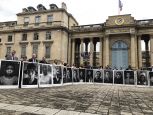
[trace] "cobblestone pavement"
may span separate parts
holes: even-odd
[[[12,105],[16,107],[20,105],[20,106],[24,106],[24,108],[29,107],[33,107],[41,109],[45,108],[46,109],[47,108],[59,111],[72,111],[78,113],[77,115],[87,115],[92,114],[107,115],[105,114],[114,115],[144,115],[142,114],[149,115],[153,115],[153,87],[138,87],[134,86],[116,85],[91,84],[80,84],[76,85],[70,85],[59,87],[41,88],[19,89],[0,89],[0,111],[0,115],[35,115],[37,114],[29,111],[27,111],[23,112],[10,109],[7,106],[7,104]],[[5,107],[1,107],[1,105],[6,105]],[[60,115],[62,115],[61,112]]]

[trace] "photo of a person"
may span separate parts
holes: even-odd
[[[150,86],[153,86],[153,72],[151,72],[153,71],[149,72],[150,84]]]
[[[79,77],[79,70],[75,68],[74,70],[73,68],[73,82],[79,82],[80,81],[78,75]]]
[[[71,82],[72,84],[72,69],[71,68],[67,68],[67,83]]]
[[[0,77],[0,85],[18,85],[19,78],[20,68],[20,62],[14,61],[1,61]]]
[[[102,71],[97,69],[92,70],[94,71],[94,82],[101,83],[103,83],[103,78]]]
[[[148,85],[147,72],[145,71],[137,71],[137,85]]]
[[[81,68],[80,70],[79,68],[79,74],[80,82],[85,82],[85,69]]]
[[[134,71],[127,70],[125,71],[124,72],[124,82],[125,84],[129,84],[134,85],[135,84],[134,79]]]
[[[87,69],[86,72],[86,82],[93,82],[93,70],[91,69]]]
[[[114,71],[114,84],[123,84],[123,71]]]
[[[67,81],[67,68],[65,67],[64,66],[62,70],[64,71],[62,73],[63,83],[66,83]]]
[[[54,64],[53,69],[53,84],[61,84],[62,82],[62,71],[61,66],[55,66]]]
[[[38,83],[38,64],[37,63],[23,62],[23,83],[21,84],[26,85],[37,85]]]
[[[113,71],[111,70],[104,70],[104,83],[113,83]]]
[[[47,84],[52,84],[52,69],[51,65],[47,64],[40,64],[40,85]]]

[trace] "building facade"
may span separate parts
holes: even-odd
[[[5,58],[5,55],[11,52],[11,50],[15,49],[19,58],[25,55],[29,58],[32,56],[32,53],[36,53],[39,60],[44,56],[46,57],[48,61],[52,62],[52,60],[56,59],[60,61],[63,61],[71,65],[73,64],[86,66],[90,65],[96,67],[102,66],[104,67],[108,65],[119,69],[122,68],[126,68],[130,65],[135,69],[143,67],[148,67],[153,65],[153,19],[141,20],[136,20],[129,14],[123,15],[109,16],[106,22],[99,24],[83,25],[79,25],[75,18],[71,14],[67,12],[65,3],[62,3],[62,7],[58,8],[55,4],[50,4],[50,9],[46,9],[42,4],[39,4],[36,9],[32,7],[24,8],[22,12],[17,14],[17,21],[5,22],[0,22],[0,57],[1,59]],[[146,45],[144,49],[142,49],[142,44]]]

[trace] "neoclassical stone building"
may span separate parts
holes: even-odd
[[[71,14],[67,12],[66,4],[62,2],[62,7],[58,8],[56,4],[50,4],[50,9],[46,9],[42,4],[39,4],[36,9],[33,7],[23,8],[22,12],[17,14],[17,21],[4,22],[0,22],[0,58],[4,59],[6,54],[11,52],[12,49],[16,50],[17,54],[20,58],[25,55],[29,58],[32,56],[32,53],[36,53],[39,60],[44,56],[51,62],[55,59],[69,63],[70,65],[75,64],[78,66],[82,65],[86,66],[89,64],[95,67],[111,65],[112,67],[123,68],[127,68],[129,64],[135,69],[143,67],[147,67],[153,65],[153,19],[143,20],[136,20],[129,14],[123,15],[109,16],[107,20],[103,23],[99,24],[83,25],[79,25],[75,18]],[[145,50],[144,48],[142,52],[142,40],[145,45]]]

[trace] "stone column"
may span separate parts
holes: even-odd
[[[109,61],[110,63],[109,59],[110,60],[109,56],[110,57],[109,51],[110,53],[109,49],[110,51],[109,46],[109,36],[107,34],[104,39],[104,53],[103,51],[104,61],[103,59],[104,63],[104,66],[110,65]]]
[[[150,51],[151,63],[151,67],[153,64],[153,35],[150,35]]]
[[[83,39],[81,39],[81,53],[83,53]],[[81,63],[79,64],[83,65],[83,57],[81,55]]]
[[[139,35],[138,38],[138,51],[139,63],[139,68],[143,67],[142,66],[142,56],[141,43],[141,35]]]
[[[68,40],[69,44],[68,42],[69,45],[68,50],[68,56],[67,59],[68,57],[67,63],[72,65],[72,48],[73,50],[71,42],[72,40],[70,37],[70,35],[68,39],[70,40]]]
[[[93,66],[93,57],[94,47],[93,42],[93,38],[90,38],[90,65]]]
[[[99,38],[100,42],[100,46],[99,57],[99,62],[100,66],[103,66],[102,59],[102,37]]]
[[[130,49],[131,53],[131,64],[132,68],[136,69],[136,45],[135,41],[136,37],[135,34],[131,34],[131,51]]]
[[[72,64],[76,63],[75,62],[74,59],[75,61],[75,39],[73,39],[72,42]]]

